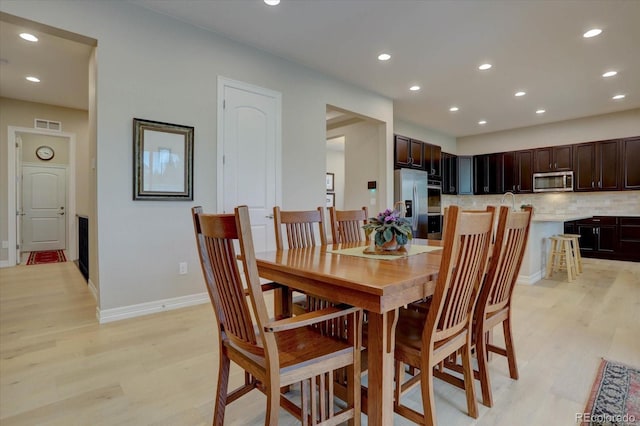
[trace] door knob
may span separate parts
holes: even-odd
[[[61,212],[57,214],[61,215],[64,215],[66,213],[63,212]]]
[[[265,216],[265,218],[273,219],[275,217],[272,215],[269,215]]]

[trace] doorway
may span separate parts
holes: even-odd
[[[385,123],[367,116],[333,106],[326,105],[326,151],[327,173],[333,173],[336,189],[331,198],[335,200],[336,209],[358,210],[365,205],[371,213],[384,209],[385,170],[386,146],[386,127]]]
[[[49,239],[52,245],[64,244],[68,260],[77,259],[76,223],[75,168],[76,134],[40,129],[25,128],[8,126],[8,153],[7,157],[8,181],[8,217],[15,217],[15,220],[9,220],[8,245],[16,249],[9,250],[8,263],[10,267],[21,263],[22,242],[26,233],[28,239],[43,243]],[[31,212],[32,218],[36,219],[23,228],[23,218],[27,215],[23,196],[25,183],[32,185],[34,176],[38,187],[43,186],[50,189],[43,192],[42,188],[36,188],[37,201],[34,202],[38,208],[48,205],[57,204],[54,215],[48,208],[48,217],[37,218],[40,213]],[[36,148],[44,145],[53,147],[57,156],[55,164],[40,162],[35,155]],[[38,174],[25,178],[23,172],[34,172],[33,166]],[[51,197],[52,185],[55,185],[56,197]],[[60,196],[65,198],[66,202],[61,203]],[[34,247],[46,247],[45,243]],[[42,166],[49,169],[43,173]],[[61,173],[65,173],[62,181]],[[31,138],[37,142],[31,143]],[[64,188],[58,188],[61,183]],[[63,236],[57,236],[61,231]],[[59,241],[53,242],[57,237]],[[36,248],[44,250],[49,248]]]

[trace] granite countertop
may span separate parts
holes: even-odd
[[[593,217],[593,214],[564,214],[560,215],[548,214],[535,214],[535,212],[531,222],[565,222],[583,219],[589,218]]]

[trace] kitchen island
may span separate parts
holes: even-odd
[[[588,218],[592,217],[592,214],[551,215],[545,214],[533,214],[527,247],[525,251],[523,261],[517,281],[520,284],[533,284],[544,278],[548,256],[549,242],[549,237],[555,235],[564,233],[564,222]]]

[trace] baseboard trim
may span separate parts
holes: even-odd
[[[88,288],[93,297],[96,301],[97,303],[98,299],[98,294],[97,289],[93,282],[89,279],[88,282]]]
[[[541,280],[542,278],[542,273],[541,271],[537,271],[537,272],[531,275],[526,276],[524,275],[518,275],[516,282],[518,284],[532,285]]]
[[[4,261],[0,261],[0,268],[5,268],[10,266],[8,260],[2,260]]]
[[[102,324],[106,323],[160,312],[192,306],[205,303],[209,303],[209,297],[207,292],[202,293],[160,300],[116,308],[101,310],[97,307],[96,312],[98,321]]]

